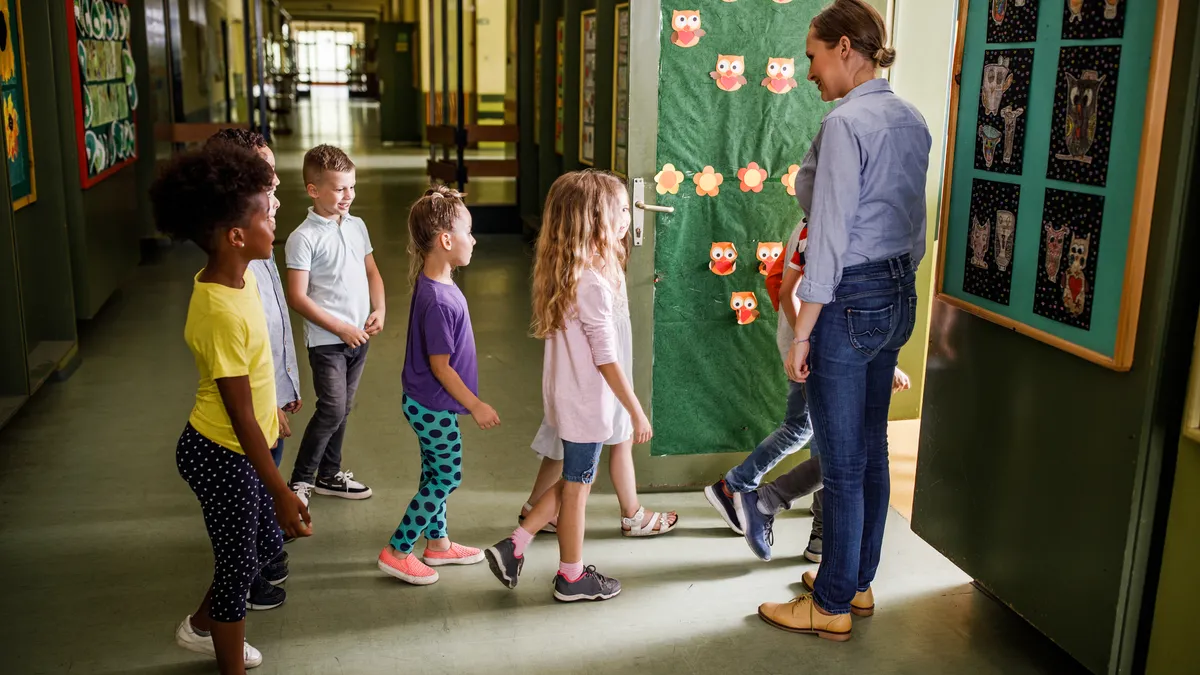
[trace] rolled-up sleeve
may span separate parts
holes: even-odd
[[[599,366],[617,362],[617,344],[613,318],[614,294],[597,275],[585,273],[577,290],[577,303],[580,323],[589,345],[594,365]]]
[[[821,127],[819,153],[813,184],[812,209],[809,215],[808,237],[805,255],[805,273],[800,286],[799,297],[804,302],[827,304],[834,300],[834,293],[840,281],[846,252],[849,245],[849,232],[857,210],[860,196],[861,148],[850,121],[839,117],[828,117]]]

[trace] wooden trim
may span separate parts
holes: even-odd
[[[1030,337],[1089,361],[1114,370],[1127,371],[1128,367],[1120,368],[1113,358],[1077,345],[1069,341],[1015,320],[990,311],[949,295],[939,292],[935,293],[938,300],[983,319],[1010,329],[1025,336]]]
[[[623,2],[614,6],[613,57],[612,108],[610,165],[613,173],[623,178],[628,178],[625,172],[617,171],[616,164],[617,134],[619,89],[620,23],[620,15],[623,9],[626,13],[630,13],[630,2]],[[626,154],[626,169],[628,169],[628,124],[626,124],[627,139]],[[627,53],[627,81],[629,76],[629,61]],[[632,23],[631,21],[629,41],[632,42]]]
[[[245,123],[171,123],[167,124],[157,124],[154,129],[156,141],[185,144],[202,143],[214,134],[224,129],[249,129],[249,125]]]
[[[595,150],[594,137],[596,125],[593,120],[593,157],[590,161],[584,157],[584,103],[586,59],[586,46],[585,27],[587,19],[590,15],[594,22],[598,21],[596,9],[582,10],[580,14],[579,35],[580,42],[579,47],[580,52],[579,75],[579,102],[578,125],[578,158],[581,165],[592,167],[595,163]]]
[[[937,264],[935,270],[935,295],[941,297],[943,293],[945,263],[950,213],[950,202],[958,121],[958,114],[962,67],[966,33],[965,31],[969,1],[959,1],[959,14],[956,32],[954,53],[951,74],[947,133],[939,211],[937,250]]]
[[[37,196],[36,154],[34,150],[34,143],[30,110],[27,67],[25,49],[25,37],[23,31],[22,3],[18,0],[14,3],[16,10],[16,32],[20,46],[20,54],[22,74],[22,93],[24,102],[29,161],[30,181],[30,194],[14,201],[11,207],[14,213],[25,206],[36,202]]]
[[[466,130],[468,144],[484,142],[515,143],[519,142],[520,129],[519,125],[467,125]],[[455,126],[426,126],[426,140],[432,144],[443,145],[455,145]]]
[[[1159,0],[1150,68],[1139,161],[1138,175],[1135,191],[1121,302],[1119,311],[1114,358],[1118,370],[1128,370],[1132,365],[1154,207],[1162,140],[1178,14],[1179,0]]]
[[[468,181],[479,178],[492,178],[499,177],[504,178],[519,177],[519,162],[514,159],[469,159],[464,161]],[[451,184],[457,180],[456,165],[454,161],[440,160],[427,160],[427,175],[431,177]]]

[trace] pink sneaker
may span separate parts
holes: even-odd
[[[484,553],[479,549],[468,547],[455,543],[451,543],[451,547],[446,551],[435,551],[426,547],[422,558],[425,563],[430,566],[455,565],[467,565],[479,563],[484,559]]]
[[[414,585],[429,585],[438,581],[439,577],[437,572],[419,560],[416,556],[411,553],[400,557],[389,547],[385,547],[381,552],[378,558],[378,566],[381,571],[393,577]]]

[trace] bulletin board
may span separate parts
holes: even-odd
[[[70,57],[80,178],[84,189],[90,188],[137,159],[136,113],[139,97],[135,80],[136,68],[129,42],[131,12],[126,0],[66,0],[68,15],[76,19],[68,23],[68,43],[71,47]]]
[[[951,99],[946,173],[943,187],[936,289],[939,300],[1106,367],[1122,371],[1131,368],[1157,174],[1178,0],[1131,2],[1124,0],[971,0],[961,4]]]
[[[554,145],[556,153],[562,155],[564,151],[564,136],[565,114],[564,110],[565,96],[565,18],[559,17],[556,21],[556,67],[555,128]]]
[[[630,8],[627,2],[615,6],[615,16],[616,36],[614,48],[614,59],[612,139],[612,171],[622,177],[626,177],[628,172],[628,130],[629,100]]]
[[[0,89],[0,98],[3,106],[4,142],[8,164],[9,188],[14,212],[36,200],[36,180],[30,121],[26,71],[24,53],[24,38],[19,0],[0,0]]]
[[[541,124],[540,126],[541,114],[542,68],[542,46],[541,23],[535,21],[534,28],[534,99],[533,103],[534,107],[534,143],[540,146]]]
[[[581,11],[580,26],[580,43],[581,47],[580,78],[579,162],[587,166],[593,166],[595,162],[596,114],[596,94],[597,16],[594,9]]]
[[[656,215],[655,247],[653,398],[655,436],[651,453],[669,455],[746,451],[758,444],[782,419],[788,385],[776,343],[777,317],[765,289],[765,270],[779,255],[802,214],[795,198],[795,176],[831,104],[822,102],[817,88],[807,80],[806,32],[802,30],[829,0],[793,0],[789,3],[709,0],[663,0],[658,105],[657,172],[652,183],[658,204],[675,207],[674,213]]]

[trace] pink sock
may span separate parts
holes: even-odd
[[[522,557],[525,550],[529,543],[534,539],[534,535],[526,531],[524,528],[518,527],[512,534],[510,538],[515,543],[514,554],[518,557]]]
[[[560,565],[559,572],[567,581],[572,582],[577,581],[583,575],[584,569],[582,561],[574,563],[567,563],[560,561]]]

